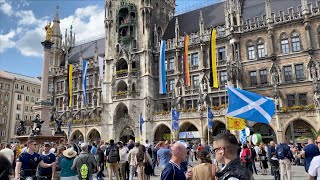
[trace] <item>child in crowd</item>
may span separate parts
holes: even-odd
[[[271,154],[272,156],[270,160],[271,168],[271,172],[273,173],[270,173],[274,176],[274,180],[280,180],[280,174],[279,165],[279,161],[276,156],[276,153],[274,152]]]

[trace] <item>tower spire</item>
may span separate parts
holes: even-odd
[[[57,3],[56,8],[56,14],[54,20],[54,21],[59,22],[60,22],[59,19],[59,6]]]

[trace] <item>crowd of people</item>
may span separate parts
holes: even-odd
[[[102,179],[130,180],[134,179],[145,180],[149,180],[151,176],[157,176],[154,169],[158,168],[160,173],[156,179],[167,180],[210,180],[214,179],[223,180],[233,179],[245,180],[249,180],[253,179],[252,173],[266,175],[270,166],[271,172],[275,179],[291,180],[291,165],[294,164],[300,165],[303,158],[306,172],[310,173],[310,179],[316,179],[320,170],[320,136],[315,143],[312,139],[309,139],[307,145],[293,146],[286,141],[277,145],[272,141],[268,144],[262,143],[254,145],[248,142],[240,146],[236,137],[230,133],[225,133],[217,135],[212,144],[191,144],[184,142],[177,142],[161,141],[150,144],[148,140],[141,144],[130,139],[127,143],[121,142],[116,142],[112,139],[108,142],[101,141],[92,143],[67,141],[63,139],[56,143],[46,142],[39,144],[33,140],[29,140],[25,145],[13,144],[2,145],[0,149],[0,179],[3,180],[9,179],[10,175],[15,179],[30,180],[52,180],[56,179],[67,180],[86,179],[90,180],[94,177],[99,180]],[[260,169],[255,166],[260,163]]]

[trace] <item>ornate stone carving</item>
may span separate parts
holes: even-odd
[[[19,127],[15,130],[17,131],[17,135],[20,136],[26,134],[26,129],[24,124],[26,123],[22,120],[19,121]]]

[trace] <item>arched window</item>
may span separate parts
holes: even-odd
[[[289,44],[288,37],[286,33],[282,33],[280,36],[281,46],[281,52],[284,54],[288,54],[289,52]]]
[[[262,38],[258,38],[257,42],[258,56],[259,60],[260,58],[264,58],[266,53],[265,54],[265,49],[264,40]]]
[[[247,49],[248,55],[248,59],[251,60],[255,59],[255,49],[254,44],[250,39],[247,43]]]
[[[301,46],[300,37],[300,33],[296,32],[298,31],[293,31],[291,34],[291,35],[292,51],[295,52],[301,51]]]

